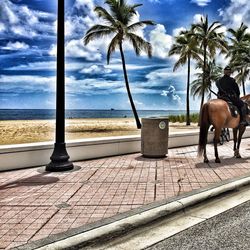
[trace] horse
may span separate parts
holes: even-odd
[[[246,128],[244,125],[239,125],[240,121],[240,117],[239,112],[236,117],[232,116],[227,102],[221,99],[212,99],[203,105],[202,108],[200,118],[200,131],[199,136],[198,155],[201,156],[203,152],[204,159],[204,163],[208,163],[209,161],[207,157],[206,149],[208,130],[211,124],[214,128],[214,141],[215,163],[221,163],[218,153],[217,144],[218,144],[221,131],[222,128],[233,128],[234,152],[234,157],[241,158],[239,151],[241,140]],[[241,97],[241,100],[245,102],[250,107],[250,94],[245,96]],[[248,114],[247,121],[249,118]]]

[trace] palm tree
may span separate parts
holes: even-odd
[[[231,40],[231,44],[229,47],[228,57],[231,57],[230,62],[233,68],[238,71],[238,73],[235,77],[237,81],[241,83],[243,90],[243,94],[246,95],[245,86],[245,82],[246,80],[249,76],[250,72],[249,65],[245,59],[243,58],[247,59],[247,54],[249,57],[250,45],[249,47],[250,37],[250,33],[247,32],[248,27],[243,23],[242,22],[239,28],[235,30],[231,28],[227,30],[231,33],[230,42]]]
[[[194,36],[188,31],[184,31],[179,34],[179,36],[175,37],[175,44],[173,44],[169,52],[169,56],[175,55],[179,55],[179,58],[175,64],[172,71],[176,71],[177,68],[187,63],[188,65],[187,81],[186,100],[186,125],[190,125],[190,108],[189,99],[190,93],[189,95],[190,89],[190,67],[191,59],[201,60],[198,51],[196,39],[194,39]]]
[[[208,54],[210,54],[211,58],[214,58],[216,54],[217,49],[219,49],[221,53],[223,53],[227,52],[227,45],[223,32],[220,32],[217,30],[223,26],[218,22],[214,22],[210,25],[209,26],[208,20],[208,16],[204,17],[201,17],[201,21],[197,24],[193,24],[192,27],[193,33],[199,43],[202,55],[203,55],[203,64],[202,69],[203,73],[202,78],[202,85],[205,85],[204,86],[201,90],[201,100],[200,111],[202,107],[203,106],[205,93],[206,76],[207,60]]]
[[[243,90],[243,95],[246,95],[245,82],[246,82],[248,78],[249,80],[250,72],[250,68],[245,65],[241,65],[241,62],[240,61],[236,61],[231,65],[235,65],[235,69],[237,69],[238,73],[235,77],[237,83],[241,82],[241,83]]]
[[[133,33],[136,29],[140,28],[146,25],[154,25],[154,22],[150,20],[136,22],[132,24],[131,23],[132,18],[136,15],[136,8],[143,5],[141,4],[135,4],[131,5],[127,4],[125,0],[106,0],[105,3],[109,6],[109,10],[99,6],[95,7],[95,12],[106,22],[103,24],[98,24],[89,29],[84,38],[84,42],[86,46],[92,40],[101,38],[107,36],[114,35],[109,45],[107,53],[107,62],[109,65],[111,54],[118,48],[121,56],[125,83],[129,99],[136,122],[138,130],[142,127],[136,110],[130,90],[128,76],[127,74],[125,58],[123,50],[123,43],[125,39],[131,42],[135,51],[136,55],[140,55],[143,50],[147,53],[148,57],[152,57],[152,48],[151,44],[146,41],[141,37]]]
[[[191,93],[194,97],[196,96],[200,97],[204,94],[205,96],[207,93],[207,98],[210,99],[211,99],[211,92],[210,90],[212,86],[212,83],[218,81],[221,77],[223,70],[221,66],[216,65],[215,60],[211,60],[213,61],[208,61],[205,72],[205,85],[203,82],[203,72],[199,73],[196,74],[197,78],[191,84]],[[197,68],[202,68],[203,66],[203,62],[199,62],[197,65]]]

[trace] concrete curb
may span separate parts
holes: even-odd
[[[57,237],[52,236],[41,240],[20,246],[13,249],[24,250],[38,249],[41,250],[78,249],[81,247],[87,246],[98,241],[110,239],[121,235],[130,230],[137,228],[162,217],[166,216],[183,209],[224,193],[230,191],[234,190],[246,185],[250,184],[250,175],[248,174],[244,176],[224,181],[211,186],[187,193],[181,196],[175,197],[163,202],[158,202],[144,206],[136,210],[134,214],[124,213],[129,215],[123,218],[115,215],[116,220],[110,222],[103,225],[96,223],[96,226],[89,229],[82,230],[76,230],[74,236],[72,233],[66,233]]]

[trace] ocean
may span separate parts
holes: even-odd
[[[26,120],[55,119],[55,110],[51,109],[0,109],[0,120]],[[131,110],[81,110],[75,109],[73,110],[66,110],[65,115],[66,119],[87,118],[126,118],[124,117],[132,118],[133,114]],[[147,117],[155,117],[173,115],[178,115],[185,114],[185,110],[138,110],[138,114],[140,118]],[[191,113],[196,113],[199,111],[191,111]]]

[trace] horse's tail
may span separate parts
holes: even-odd
[[[209,122],[208,105],[206,102],[202,107],[201,113],[200,116],[200,129],[199,138],[198,151],[198,155],[201,156],[204,151],[205,147],[207,143],[207,138],[209,126],[210,125]]]

